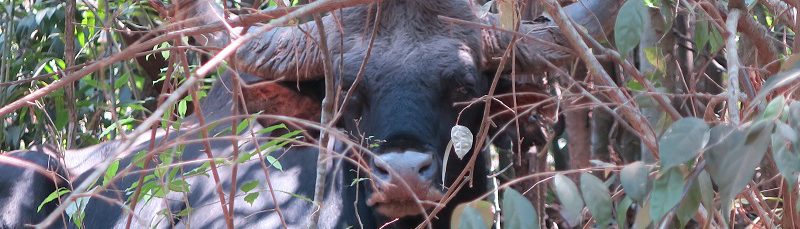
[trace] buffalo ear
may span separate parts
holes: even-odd
[[[523,74],[512,77],[509,75],[504,75],[499,81],[495,92],[496,102],[500,102],[504,104],[492,105],[491,110],[492,117],[498,125],[503,125],[510,122],[513,122],[515,118],[525,119],[532,114],[536,114],[551,117],[555,112],[555,100],[550,88],[542,77],[528,74]],[[513,114],[509,109],[513,109]]]
[[[575,59],[574,52],[569,46],[558,26],[551,20],[545,18],[544,20],[537,20],[533,22],[520,24],[519,32],[535,39],[523,38],[515,43],[514,49],[515,59],[514,64],[515,72],[540,75],[550,70],[549,62],[558,67],[564,66],[570,63]],[[582,0],[563,8],[567,15],[577,24],[585,28],[592,37],[602,40],[612,29],[616,15],[625,0]],[[501,58],[508,46],[514,38],[513,34],[495,29],[482,29],[482,70],[493,70],[498,69]],[[480,20],[485,24],[500,27],[499,15],[489,14]],[[502,71],[511,72],[511,61],[507,61]]]
[[[322,54],[316,42],[320,40],[318,29],[315,23],[308,22],[296,26],[278,27],[265,32],[249,40],[239,47],[229,63],[238,71],[255,75],[263,79],[274,80],[312,80],[323,76],[323,61]],[[172,11],[168,13],[175,16],[176,25],[182,28],[193,28],[210,25],[225,23],[223,11],[215,2],[208,0],[178,0],[173,6],[165,7]],[[245,29],[240,26],[225,30],[192,36],[200,46],[220,49],[226,47],[231,41],[229,32],[236,33],[236,37]],[[340,35],[334,23],[334,19],[329,15],[322,18],[329,40],[338,40]],[[247,32],[260,31],[264,26],[253,26]]]
[[[260,82],[242,85],[242,94],[245,101],[245,107],[249,113],[253,114],[258,113],[269,115],[282,116],[304,120],[312,122],[319,122],[320,118],[321,104],[321,100],[313,93],[306,93],[302,85],[300,90],[296,87],[282,83],[273,81]],[[269,118],[259,118],[258,121],[262,126],[267,127],[281,123],[285,123],[295,128],[303,128],[305,125],[284,120]]]
[[[503,135],[508,137],[512,140],[513,152],[526,152],[533,146],[544,146],[546,143],[546,127],[552,126],[556,112],[556,101],[550,92],[550,88],[542,78],[534,75],[526,74],[528,75],[516,75],[513,79],[508,75],[504,75],[498,83],[495,93],[497,99],[491,107],[491,116],[493,121],[496,125],[491,130],[492,136]],[[501,142],[500,147],[510,147]]]

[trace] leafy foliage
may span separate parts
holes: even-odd
[[[732,1],[708,0],[690,4],[672,0],[625,0],[615,21],[612,44],[600,43],[606,48],[615,47],[622,58],[601,54],[601,48],[591,50],[613,60],[607,64],[623,71],[610,71],[630,102],[623,104],[608,104],[601,95],[609,88],[591,85],[581,94],[569,91],[590,81],[553,87],[561,87],[559,98],[596,97],[603,101],[589,104],[595,119],[607,105],[614,112],[632,108],[645,122],[633,123],[620,119],[603,122],[618,129],[598,133],[612,136],[619,142],[599,143],[597,133],[589,140],[595,151],[610,149],[613,153],[603,165],[555,173],[534,174],[541,181],[530,187],[503,187],[502,198],[472,201],[457,207],[450,225],[462,228],[488,228],[497,223],[506,228],[538,228],[543,224],[538,215],[559,212],[554,218],[570,227],[593,224],[597,227],[640,228],[677,223],[681,228],[693,222],[707,222],[712,227],[735,222],[755,222],[756,226],[773,227],[791,216],[793,204],[786,200],[798,200],[797,187],[800,176],[800,110],[797,93],[800,72],[793,19],[768,1],[745,1],[744,18],[755,24],[758,38],[744,29],[731,38],[724,23]],[[151,74],[134,56],[82,77],[69,89],[60,89],[0,120],[0,153],[47,143],[61,149],[86,147],[108,140],[121,139],[149,116],[157,103],[164,84],[167,93],[184,82],[200,63],[200,57],[189,54],[187,65],[166,66],[166,60],[174,60],[184,53],[174,51],[179,44],[164,42],[139,55],[146,61],[165,61]],[[0,51],[0,104],[8,104],[57,80],[85,64],[100,61],[122,50],[129,44],[127,31],[151,30],[164,23],[146,1],[77,1],[75,13],[67,13],[64,1],[43,0],[33,1],[0,1]],[[187,178],[202,176],[210,177],[212,160],[217,166],[229,166],[263,159],[269,167],[284,170],[279,156],[272,154],[301,138],[301,132],[281,124],[254,131],[258,135],[280,130],[286,133],[240,153],[238,158],[213,158],[182,169],[177,166],[186,145],[176,144],[156,155],[148,155],[147,151],[134,152],[133,162],[112,161],[87,192],[111,188],[113,181],[129,175],[129,168],[143,168],[149,162],[151,170],[142,174],[142,182],[119,188],[129,195],[138,191],[143,203],[175,193],[188,193],[192,188]],[[212,73],[194,97],[184,96],[162,116],[158,127],[165,129],[181,127],[183,120],[194,112],[194,100],[206,97],[206,91],[218,74]],[[465,126],[455,126],[451,131],[453,147],[459,159],[464,157],[478,140]],[[252,205],[259,199],[266,184],[253,180],[240,183],[236,194]],[[513,29],[519,18],[515,1],[499,1],[504,29]],[[89,196],[68,201],[66,214],[80,228]],[[745,76],[723,75],[731,66],[721,53],[738,47]],[[254,118],[246,118],[227,126],[218,134],[247,134],[256,123]],[[58,188],[39,203],[37,210],[73,193],[66,188]],[[630,145],[623,144],[625,136],[616,133],[636,130],[637,125],[644,125],[648,131],[634,132]],[[654,98],[663,98],[682,117],[672,117]],[[622,154],[631,147],[642,161],[627,161]],[[732,95],[731,80],[739,80],[744,94]],[[527,193],[534,187],[551,191],[534,199]],[[162,212],[186,217],[195,210],[189,205],[180,212]],[[760,218],[743,220],[741,214],[730,214],[734,208]],[[506,169],[520,179],[527,175],[510,164]],[[701,210],[709,215],[721,215],[726,221],[721,223],[714,217],[698,218]],[[655,148],[648,148],[641,136],[653,136]],[[75,31],[65,31],[65,21],[74,20]],[[567,144],[582,140],[549,136]],[[765,43],[780,50],[765,51],[758,45]],[[234,9],[248,4],[241,1],[229,1]],[[725,40],[735,38],[736,47],[725,47]],[[788,187],[779,196],[767,190]],[[481,14],[488,14],[492,4],[484,4]],[[77,65],[70,69],[66,63],[73,57]],[[65,44],[74,44],[75,50],[69,54]],[[730,113],[732,105],[741,109],[739,114]],[[274,7],[278,4],[270,1],[261,8]],[[735,115],[743,121],[735,123],[730,120]],[[556,211],[550,211],[543,206],[557,206]],[[295,198],[307,200],[303,196],[287,193]],[[626,61],[634,65],[633,69],[623,66]],[[774,201],[780,204],[762,205],[766,201]],[[567,147],[554,147],[552,154]],[[657,157],[647,161],[642,154]],[[707,5],[726,7],[711,10]],[[593,129],[603,123],[593,122]],[[211,123],[209,129],[221,123]]]

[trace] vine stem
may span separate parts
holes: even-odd
[[[578,50],[578,55],[585,64],[591,75],[593,75],[598,84],[605,86],[609,86],[611,90],[608,94],[610,99],[620,106],[623,117],[641,134],[642,141],[651,152],[658,152],[658,149],[654,133],[650,127],[649,122],[635,111],[635,107],[626,106],[626,104],[633,104],[630,100],[616,85],[597,59],[592,53],[592,51],[583,40],[571,22],[570,18],[556,0],[544,0],[544,4],[547,11],[552,16],[556,24],[560,27],[562,32],[570,45],[574,48]]]
[[[738,126],[740,122],[739,107],[738,108],[739,96],[739,75],[740,63],[736,43],[736,31],[741,11],[735,8],[730,10],[726,23],[727,30],[729,31],[728,36],[726,39],[726,57],[728,65],[728,94],[729,92],[728,101],[728,109],[729,119],[731,123]]]
[[[316,13],[313,17],[320,38],[318,42],[323,58],[324,73],[325,95],[321,105],[321,117],[320,123],[328,127],[320,130],[319,152],[316,165],[316,177],[314,195],[314,203],[319,207],[312,213],[309,224],[309,228],[317,228],[318,223],[321,211],[324,201],[324,195],[328,164],[328,152],[333,149],[333,144],[328,133],[332,125],[331,121],[335,113],[335,107],[334,103],[335,97],[335,89],[332,66],[330,55],[327,42],[327,35],[320,14]]]

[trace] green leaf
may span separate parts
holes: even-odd
[[[691,186],[687,195],[681,202],[676,212],[676,215],[680,223],[680,228],[684,228],[687,224],[694,216],[697,211],[700,204],[701,198],[701,193],[700,186],[698,180],[694,180]]]
[[[676,4],[671,0],[660,0],[660,7],[658,7],[663,20],[664,20],[664,31],[671,31],[672,26],[676,17],[677,12],[676,11]],[[664,36],[665,36],[669,33],[665,33]],[[696,20],[699,21],[701,20]]]
[[[252,181],[242,184],[242,186],[240,188],[241,191],[246,193],[249,192],[254,189],[259,185],[259,181],[257,180],[252,180]]]
[[[185,117],[187,109],[187,102],[186,100],[182,100],[178,102],[178,107],[177,109],[178,113],[181,117]]]
[[[256,132],[258,134],[265,134],[270,133],[278,129],[283,129],[288,130],[288,128],[285,124],[281,123],[282,124],[278,124],[265,128],[261,129]]]
[[[663,56],[660,52],[660,48],[656,47],[648,47],[643,49],[646,58],[648,62],[654,66],[657,70],[662,72],[666,72],[666,61],[665,61]]]
[[[114,89],[119,89],[126,85],[129,79],[131,73],[127,72],[123,74],[122,75],[119,79],[115,79],[114,84]]]
[[[644,27],[644,18],[643,13],[646,10],[642,1],[638,0],[627,0],[620,9],[617,17],[614,29],[615,41],[619,51],[623,58],[632,52],[635,47],[639,44]]]
[[[790,104],[789,109],[788,115],[787,117],[789,125],[795,127],[800,127],[800,102],[796,101],[794,101]]]
[[[165,43],[161,43],[158,47],[158,49],[166,49],[162,51],[161,50],[161,55],[162,55],[164,59],[169,59],[170,55],[170,51],[168,48],[172,47],[171,46],[168,42],[163,42]]]
[[[586,173],[582,173],[580,179],[581,193],[588,209],[594,217],[600,228],[607,228],[612,221],[612,211],[613,207],[611,198],[608,192],[608,190],[603,181],[593,175]]]
[[[483,218],[480,213],[478,209],[468,205],[465,205],[462,213],[459,218],[459,224],[453,228],[468,229],[480,229],[489,228],[485,224]]]
[[[55,101],[56,114],[55,125],[58,130],[63,130],[66,126],[69,121],[69,112],[68,112],[66,107],[65,106],[66,104],[64,100],[64,96],[55,96],[56,103]]]
[[[44,205],[64,195],[65,194],[70,192],[70,190],[63,187],[59,187],[59,188],[55,190],[47,196],[37,208],[37,213],[40,212]]]
[[[265,156],[269,164],[273,167],[281,171],[283,171],[283,168],[280,162],[275,157],[268,155]]]
[[[202,165],[187,172],[182,175],[187,177],[190,176],[203,175],[208,176],[207,172],[209,171],[210,166],[210,162],[204,162]]]
[[[463,217],[465,217],[464,212],[465,208],[471,208],[477,211],[476,220],[480,221],[483,226],[478,228],[491,228],[494,216],[493,204],[489,202],[480,200],[460,204],[454,209],[452,214],[450,223],[452,228],[460,228],[461,222]]]
[[[113,123],[110,125],[105,129],[103,131],[99,136],[99,138],[102,138],[109,134],[113,131],[119,128],[117,127],[129,124],[134,121],[134,118],[130,117],[128,118],[121,119],[117,122]]]
[[[714,138],[724,137],[725,132],[730,133],[728,137],[715,147],[710,148],[706,156],[707,164],[706,169],[709,173],[711,177],[716,183],[723,202],[732,200],[746,185],[751,179],[755,173],[755,169],[760,163],[770,143],[771,135],[774,126],[773,121],[763,120],[757,122],[748,129],[746,134],[732,127],[722,127],[716,132],[712,128],[712,135],[719,135]]]
[[[617,205],[616,208],[616,212],[617,222],[618,228],[623,229],[627,228],[627,214],[628,210],[633,203],[632,199],[628,197],[624,197]]]
[[[354,186],[358,183],[365,180],[369,180],[369,178],[356,178],[352,180],[350,186]]]
[[[636,229],[643,229],[648,228],[652,221],[651,218],[651,201],[648,199],[636,214],[634,220],[633,228]]]
[[[235,133],[237,135],[241,134],[249,125],[250,121],[250,119],[242,119],[238,124]]]
[[[795,187],[797,179],[800,174],[800,153],[798,153],[797,143],[796,145],[786,137],[778,133],[772,134],[772,148],[774,155],[774,160],[778,169],[787,182],[789,187]],[[788,128],[792,131],[790,127],[783,123],[777,123],[778,126],[786,126],[784,128]],[[791,146],[793,147],[786,147]]]
[[[785,99],[783,95],[780,95],[772,100],[767,106],[764,110],[761,117],[761,120],[772,119],[777,119],[782,111],[785,105]]]
[[[701,197],[701,202],[709,212],[714,212],[713,207],[714,209],[714,195],[715,193],[713,188],[713,184],[709,174],[705,171],[702,171],[698,177],[698,184],[700,189]]]
[[[659,148],[661,160],[662,169],[668,169],[686,162],[696,157],[702,151],[709,139],[709,126],[701,119],[693,117],[688,118],[683,118],[673,123],[661,137],[659,144]]]
[[[565,220],[569,226],[577,226],[581,221],[581,212],[584,206],[584,203],[580,193],[572,180],[561,174],[554,175],[555,190],[562,207],[561,213]]]
[[[188,206],[185,207],[187,208],[182,209],[179,213],[175,214],[175,216],[180,217],[185,217],[189,216],[194,209],[192,207]]]
[[[649,170],[645,164],[640,161],[638,161],[627,165],[621,170],[620,175],[620,180],[623,187],[627,196],[639,203],[643,203],[644,198],[646,197],[649,191],[650,184],[649,177]]]
[[[81,197],[70,203],[65,210],[65,212],[72,220],[74,224],[80,228],[84,225],[82,222],[85,217],[84,211],[91,197]]]
[[[116,160],[112,162],[106,170],[103,180],[103,186],[108,186],[108,185],[112,180],[116,174],[119,168],[119,165],[120,161],[118,160]]]
[[[694,35],[696,47],[700,52],[697,53],[703,53],[710,39],[709,21],[705,20],[696,20],[695,23],[695,31]]]
[[[244,200],[251,205],[252,205],[257,198],[258,198],[259,194],[259,192],[248,193],[244,198]]]
[[[724,40],[722,36],[718,30],[714,26],[710,26],[709,29],[710,29],[710,33],[709,44],[711,49],[710,51],[711,53],[715,53],[719,51],[723,46],[724,48]]]
[[[140,168],[144,168],[145,160],[147,155],[147,151],[146,150],[142,150],[138,152],[134,155],[133,163],[134,161],[135,165],[136,166]]]
[[[535,209],[528,199],[515,190],[510,188],[506,188],[503,193],[502,206],[503,219],[505,228],[517,228],[536,229],[540,228],[538,221],[538,215]]]
[[[800,76],[800,68],[793,68],[788,70],[780,72],[775,75],[769,77],[763,85],[761,89],[756,97],[753,101],[761,101],[774,90],[789,84],[796,83],[796,81]],[[754,105],[758,105],[755,102]]]
[[[169,183],[169,190],[176,192],[180,192],[185,193],[189,192],[190,188],[190,186],[187,181],[181,179],[177,179],[172,181]]]
[[[652,191],[650,195],[650,202],[656,204],[651,204],[650,207],[651,220],[659,222],[666,213],[680,202],[684,183],[683,175],[679,167],[674,167],[664,171],[654,182]]]

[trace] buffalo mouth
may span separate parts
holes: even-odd
[[[416,186],[412,188],[411,193],[407,188],[399,187],[396,185],[388,185],[391,187],[382,188],[371,194],[367,201],[367,205],[371,207],[376,211],[382,215],[389,218],[401,218],[403,217],[424,214],[423,209],[426,211],[438,205],[439,200],[443,198],[443,193],[439,190],[429,186],[425,187]]]

